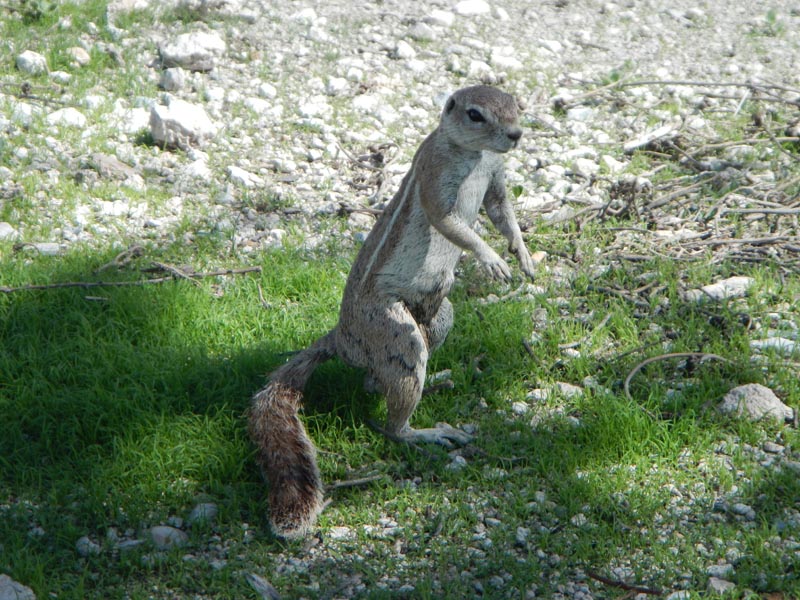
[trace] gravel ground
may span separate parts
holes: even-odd
[[[311,248],[336,239],[344,245],[363,238],[375,219],[367,208],[380,208],[396,189],[418,144],[434,126],[446,96],[459,87],[481,82],[498,84],[525,102],[526,136],[506,161],[523,225],[540,218],[562,220],[605,205],[626,185],[648,189],[649,183],[626,175],[635,157],[624,150],[658,129],[701,144],[724,139],[715,114],[735,114],[744,96],[771,84],[781,106],[791,106],[800,96],[800,5],[774,0],[754,2],[553,0],[544,2],[466,0],[456,3],[383,0],[273,3],[260,0],[179,2],[183,21],[146,25],[125,15],[132,9],[172,10],[175,3],[143,0],[115,0],[109,10],[113,43],[101,42],[100,32],[82,35],[83,50],[100,49],[114,57],[131,82],[123,96],[116,81],[93,88],[80,97],[68,93],[57,98],[74,110],[21,98],[13,86],[0,87],[0,130],[14,136],[43,116],[46,130],[17,147],[0,166],[0,204],[22,196],[25,185],[21,163],[42,174],[31,196],[41,209],[36,221],[10,209],[0,235],[44,253],[61,253],[77,242],[99,247],[192,238],[208,230],[228,233],[228,244],[246,253],[281,245],[292,235]],[[330,546],[310,549],[302,560],[290,553],[280,556],[278,572],[312,573],[347,597],[365,590],[363,581],[332,580],[330,548],[344,557],[353,550],[353,531],[333,531]],[[711,496],[707,490],[675,489],[674,514],[666,515],[665,537]],[[781,165],[792,161],[773,152],[772,160],[748,169],[753,185],[778,179]],[[709,520],[731,513],[746,526],[754,520],[751,509],[731,498],[716,503]],[[772,448],[744,448],[759,461],[786,461],[795,469],[798,461],[779,444]],[[662,221],[660,227],[670,240],[702,231],[704,224]],[[584,94],[600,83],[654,81],[671,83],[617,87],[611,96]],[[86,193],[66,202],[59,198],[61,180],[74,176]],[[593,598],[586,583],[567,584],[560,593],[561,598]],[[371,532],[380,537],[396,535],[398,515],[390,515]],[[478,554],[493,515],[481,513],[474,551]],[[533,509],[545,527],[552,511],[544,495]],[[73,73],[51,72],[55,82],[80,76],[80,52]],[[226,556],[219,546],[203,556],[212,563]],[[380,585],[404,593],[399,581],[387,577]],[[702,458],[687,456],[687,468],[702,468]],[[507,584],[500,573],[493,582],[498,595]],[[518,546],[524,549],[529,532],[517,531]],[[708,573],[723,580],[729,564]],[[784,539],[788,552],[797,550],[797,541]],[[635,231],[620,243],[636,246]],[[715,459],[725,460],[731,449],[721,448]],[[552,563],[557,574],[558,556],[541,556]],[[81,545],[86,553],[94,552],[90,539]],[[121,543],[135,543],[135,536],[120,536]],[[793,524],[800,518],[796,512],[785,516]],[[619,579],[629,575],[621,565]],[[12,48],[18,57],[26,48]]]
[[[523,224],[538,216],[569,216],[572,205],[605,203],[614,177],[585,186],[587,176],[625,171],[631,158],[619,148],[662,125],[713,138],[707,114],[734,106],[749,88],[678,85],[634,86],[618,90],[614,102],[581,101],[591,83],[650,80],[713,82],[765,82],[797,87],[800,4],[793,10],[782,2],[746,3],[636,1],[624,3],[560,0],[532,6],[522,2],[487,3],[477,0],[448,4],[413,2],[359,2],[293,3],[285,10],[259,1],[182,2],[184,21],[125,26],[127,10],[173,5],[142,0],[111,1],[113,44],[99,42],[100,35],[83,34],[82,47],[111,53],[130,84],[120,98],[117,84],[100,85],[78,97],[67,93],[59,98],[69,109],[19,100],[8,86],[0,94],[0,127],[12,134],[24,129],[38,113],[46,113],[45,137],[34,137],[17,149],[0,176],[2,197],[13,198],[23,187],[13,163],[27,161],[44,175],[34,193],[44,209],[37,222],[7,222],[0,233],[52,253],[75,241],[101,245],[110,240],[168,239],[187,218],[194,224],[185,236],[210,228],[230,234],[231,243],[246,251],[282,244],[287,229],[300,232],[309,247],[326,239],[319,220],[345,209],[350,215],[344,237],[363,237],[374,217],[351,209],[385,201],[397,186],[419,142],[434,127],[444,98],[456,88],[480,82],[497,83],[528,104],[524,122],[534,128],[508,162]],[[190,121],[187,140],[169,140],[185,149],[181,153],[140,142],[150,133],[150,110],[168,103]],[[58,184],[62,176],[75,176],[89,193],[59,205]],[[175,50],[180,32],[193,34],[187,48]],[[111,195],[98,193],[111,180],[124,184]],[[74,74],[50,73],[55,80],[81,76],[78,68]],[[80,128],[78,144],[62,131]],[[187,111],[204,111],[200,125]],[[722,92],[734,99],[716,99],[713,92]],[[130,96],[130,89],[146,90],[147,94]]]

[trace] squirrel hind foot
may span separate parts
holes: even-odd
[[[475,438],[462,429],[453,427],[446,423],[440,422],[433,428],[414,429],[408,426],[399,432],[393,432],[371,420],[367,423],[374,429],[392,441],[414,445],[418,443],[436,444],[448,448],[467,445]]]
[[[452,448],[458,446],[464,446],[470,443],[474,437],[463,430],[453,427],[446,423],[438,422],[434,428],[414,429],[410,428],[401,434],[402,441],[415,442],[431,443],[443,446],[446,448]]]

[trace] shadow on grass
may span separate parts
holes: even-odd
[[[0,436],[0,455],[4,465],[2,480],[13,489],[41,495],[76,493],[80,487],[108,477],[137,486],[130,474],[136,472],[134,448],[138,446],[140,460],[148,455],[167,466],[184,462],[169,451],[169,446],[182,447],[193,428],[201,434],[206,422],[223,414],[228,433],[245,409],[252,389],[257,388],[278,351],[266,341],[256,347],[225,347],[223,321],[207,314],[214,302],[209,293],[183,282],[139,287],[47,290],[15,292],[0,299],[0,334],[4,351],[0,364],[0,399],[4,416],[5,435]],[[202,439],[221,446],[198,450],[198,458],[188,461],[198,476],[227,484],[242,475],[241,467],[230,473],[231,463],[210,453],[243,455],[245,445],[234,436],[230,441]],[[105,262],[101,256],[50,262],[46,281],[94,281],[93,268]],[[142,470],[140,485],[153,488],[181,477],[181,473],[158,473],[166,479],[157,483]],[[137,278],[136,272],[105,276],[110,279]],[[206,435],[218,436],[223,431],[208,431]],[[204,459],[221,464],[203,466]]]

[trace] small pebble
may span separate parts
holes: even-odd
[[[93,541],[87,536],[83,536],[76,541],[76,550],[80,556],[86,558],[90,556],[94,556],[100,554],[101,549],[100,545]]]
[[[156,548],[160,550],[168,550],[174,548],[184,547],[188,542],[188,535],[179,529],[169,526],[155,526],[150,529],[150,538]]]

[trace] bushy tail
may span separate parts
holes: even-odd
[[[336,356],[334,332],[330,332],[270,375],[270,382],[254,396],[249,419],[250,434],[258,449],[257,459],[268,481],[271,524],[275,533],[286,538],[300,537],[308,534],[323,506],[323,488],[315,457],[315,449],[297,415],[298,410],[302,402],[304,385],[317,365]]]

